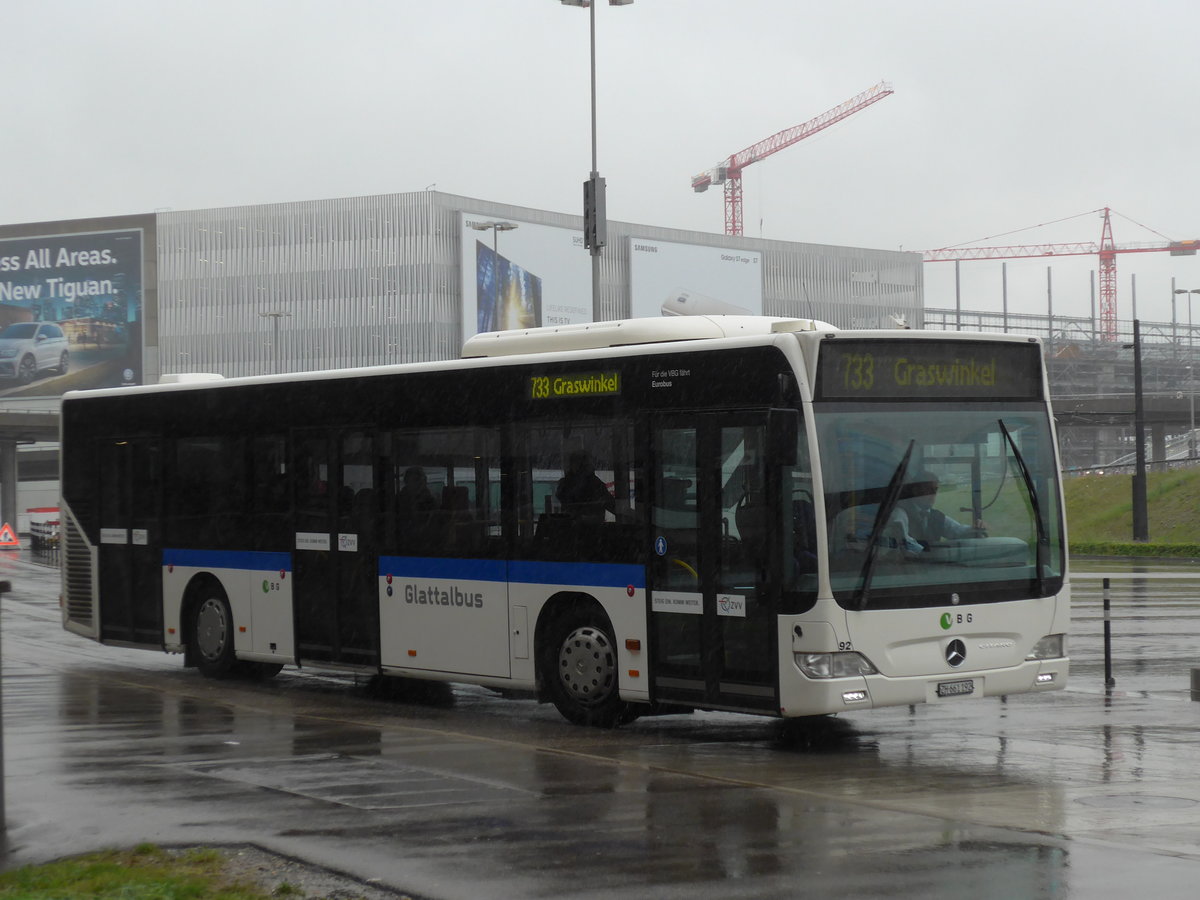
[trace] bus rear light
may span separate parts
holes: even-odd
[[[1066,654],[1066,636],[1062,633],[1045,636],[1035,644],[1025,659],[1030,661],[1045,659],[1063,658]]]
[[[856,690],[856,691],[843,692],[842,697],[844,703],[848,704],[865,701],[868,697],[866,690]]]
[[[631,669],[627,671],[630,678],[640,678],[640,671],[636,669]]]
[[[867,658],[858,652],[812,653],[797,652],[793,654],[795,663],[802,673],[812,679],[826,679],[877,674],[877,670]]]

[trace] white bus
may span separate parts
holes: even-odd
[[[912,331],[840,331],[816,322],[755,317],[672,317],[484,334],[468,340],[461,360],[303,374],[206,380],[68,393],[62,403],[63,621],[68,630],[104,643],[177,653],[207,676],[275,673],[285,665],[477,684],[551,701],[570,722],[611,726],[650,712],[709,709],[793,717],[1060,689],[1067,679],[1067,562],[1059,468],[1040,343],[1029,337]],[[935,480],[938,534],[917,531]],[[558,486],[580,476],[589,487],[588,502],[572,502]]]

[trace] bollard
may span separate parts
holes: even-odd
[[[1111,640],[1110,584],[1110,578],[1104,578],[1102,582],[1103,590],[1103,604],[1104,620],[1103,624],[1105,671],[1105,687],[1111,687],[1115,685],[1115,680],[1112,675]]]

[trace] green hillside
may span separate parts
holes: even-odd
[[[1200,557],[1200,468],[1147,473],[1147,496],[1149,544],[1133,544],[1132,539],[1132,475],[1092,475],[1067,478],[1064,483],[1068,534],[1072,551],[1085,554],[1142,555]]]

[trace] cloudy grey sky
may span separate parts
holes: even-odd
[[[1011,0],[1002,4],[972,0],[642,0],[615,8],[600,0],[597,13],[599,171],[608,179],[608,216],[614,220],[721,233],[722,192],[693,193],[690,177],[777,131],[808,120],[886,79],[896,92],[862,112],[745,170],[745,234],[780,240],[920,250],[985,239],[990,244],[1099,240],[1099,208],[1112,207],[1117,244],[1200,237],[1196,179],[1200,124],[1193,87],[1200,79],[1200,5],[1192,0]],[[546,0],[0,0],[4,39],[0,76],[5,87],[0,222],[9,223],[425,190],[572,213],[581,211],[581,183],[590,169],[588,11]],[[1134,282],[1140,319],[1170,321],[1170,285],[1200,288],[1200,258],[1144,253],[1118,257],[1119,318],[1131,318]],[[1053,262],[1054,311],[1089,315],[1088,275],[1099,263],[1087,257]],[[1010,311],[1046,311],[1046,260],[1008,262]],[[1001,309],[999,263],[962,263],[964,308]],[[926,264],[927,306],[954,306],[953,263]]]

